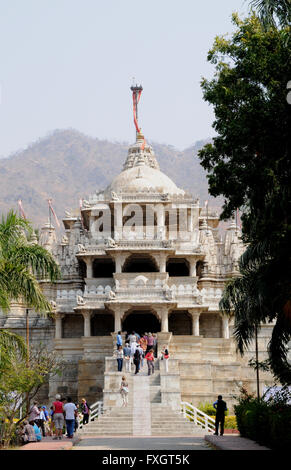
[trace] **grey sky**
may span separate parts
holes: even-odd
[[[248,12],[249,0],[149,0],[143,1],[121,0],[0,0],[0,46],[1,68],[0,78],[1,90],[0,119],[0,156],[4,157],[56,129],[72,127],[91,136],[116,141],[132,141],[135,135],[132,114],[132,102],[129,88],[133,77],[144,86],[139,108],[140,124],[147,139],[169,144],[183,150],[197,140],[214,135],[212,127],[213,115],[211,108],[203,101],[200,82],[202,76],[211,77],[214,69],[207,61],[207,52],[210,48],[216,35],[230,33],[233,29],[231,22],[231,12],[238,11],[242,16]]]

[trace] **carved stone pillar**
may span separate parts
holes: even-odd
[[[199,327],[199,323],[200,313],[202,312],[195,310],[189,310],[190,315],[191,313],[192,319],[192,335],[195,336],[199,336],[200,332]]]
[[[229,318],[227,316],[223,315],[222,318],[222,337],[226,339],[229,339],[230,335],[229,334]]]
[[[115,253],[117,254],[113,255],[115,260],[115,271],[116,273],[120,273],[122,272],[122,268],[126,258],[126,255],[123,253]]]
[[[83,311],[82,314],[84,318],[84,337],[90,337],[91,335],[91,318],[92,312],[89,310],[85,310],[87,311]]]
[[[166,263],[167,255],[165,253],[161,253],[159,257],[159,267],[160,273],[165,273],[166,271]]]
[[[93,261],[92,257],[86,257],[85,260],[87,268],[87,273],[86,277],[90,279],[94,278],[93,277]]]
[[[58,313],[56,313],[55,320],[55,339],[61,339],[62,337],[62,319],[64,318],[64,314]]]
[[[115,307],[114,308],[114,332],[116,333],[119,331],[121,331],[121,321],[122,313],[121,306],[117,306]]]
[[[196,277],[196,264],[197,262],[195,258],[190,258],[190,277]]]
[[[122,211],[122,202],[115,202],[114,205],[114,236],[115,240],[122,239],[123,224],[122,220],[123,216]]]
[[[165,213],[163,204],[160,204],[156,206],[157,216],[157,226],[158,238],[163,239],[165,235]]]
[[[168,326],[168,308],[165,306],[161,306],[156,309],[161,321],[161,332],[165,332],[165,333],[169,331]]]

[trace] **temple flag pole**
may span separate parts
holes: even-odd
[[[60,229],[60,224],[57,217],[55,212],[53,208],[51,203],[52,201],[52,199],[48,199],[49,213],[49,222],[51,227],[51,213],[52,213],[55,219],[57,225]]]

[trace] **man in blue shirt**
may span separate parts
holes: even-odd
[[[129,343],[126,343],[124,348],[123,350],[124,354],[124,358],[126,367],[126,371],[131,372],[131,348],[129,347]]]
[[[120,345],[121,347],[123,342],[122,340],[121,331],[118,331],[117,338],[117,349],[118,349]]]
[[[217,401],[213,403],[213,406],[216,410],[216,417],[215,424],[216,430],[214,434],[218,436],[219,426],[219,422],[220,424],[220,435],[223,436],[224,432],[224,430],[225,412],[227,411],[227,407],[226,402],[222,400],[222,396],[220,394]]]

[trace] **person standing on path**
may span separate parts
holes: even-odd
[[[88,424],[89,421],[90,407],[86,401],[86,399],[84,398],[82,399],[81,408],[81,412],[83,416],[83,425]]]
[[[153,345],[154,347],[154,338],[151,333],[148,333],[147,344],[147,351],[148,353],[151,349],[154,350]]]
[[[153,334],[153,345],[154,353],[154,357],[157,358],[157,351],[158,343],[157,334]]]
[[[52,403],[53,407],[53,418],[55,429],[55,437],[52,439],[56,440],[58,439],[60,440],[62,439],[63,429],[64,419],[64,415],[63,402],[61,401],[61,397],[58,393],[56,396],[56,401]]]
[[[135,342],[137,342],[137,338],[135,334],[134,333],[133,331],[129,336],[128,338],[130,346]]]
[[[46,433],[45,432],[45,426],[44,426],[46,419],[43,409],[39,406],[38,408],[40,413],[37,419],[35,419],[35,424],[41,429],[43,437],[45,437]]]
[[[220,424],[220,435],[223,436],[224,432],[224,430],[225,412],[227,411],[227,406],[226,402],[222,400],[222,396],[218,394],[218,399],[217,401],[213,403],[213,406],[216,410],[216,415],[215,424],[216,430],[214,434],[214,435],[218,435],[219,429],[219,422]]]
[[[28,421],[34,421],[38,419],[40,414],[40,412],[38,406],[37,407],[38,403],[39,402],[35,401],[34,400],[33,405],[30,410],[29,413]]]
[[[117,349],[119,349],[119,346],[122,346],[123,342],[121,334],[121,331],[118,331],[117,338]]]
[[[140,367],[140,363],[141,355],[140,349],[137,344],[137,346],[134,353],[133,360],[134,363],[136,368],[135,371],[135,376],[139,371]]]
[[[140,345],[144,352],[144,356],[145,355],[147,348],[147,339],[145,335],[145,334],[141,336],[140,341]]]
[[[148,375],[152,374],[150,373],[154,374],[154,353],[153,349],[150,349],[148,353],[146,354],[145,359],[147,360],[148,370]]]
[[[139,343],[137,346],[138,351],[139,349],[140,356],[139,371],[141,367],[142,368],[143,368],[144,360],[144,352],[141,346],[140,345]]]
[[[123,349],[125,365],[125,369],[127,372],[131,372],[131,348],[129,347],[129,343],[126,343],[124,349]]]
[[[117,350],[115,352],[115,356],[117,360],[118,368],[118,372],[120,372],[122,371],[123,361],[124,354],[123,351],[122,346],[119,346]]]
[[[164,364],[165,372],[168,373],[168,364],[169,356],[169,352],[166,346],[167,345],[164,345],[161,351],[161,360],[162,360]]]
[[[72,399],[71,397],[67,397],[67,402],[64,406],[65,418],[68,438],[73,438],[75,423],[75,415],[77,408],[73,402],[72,404]]]
[[[127,405],[128,407],[128,392],[129,394],[128,384],[124,375],[122,378],[122,379],[120,387],[120,391],[121,395],[123,401],[122,406],[126,407]]]

